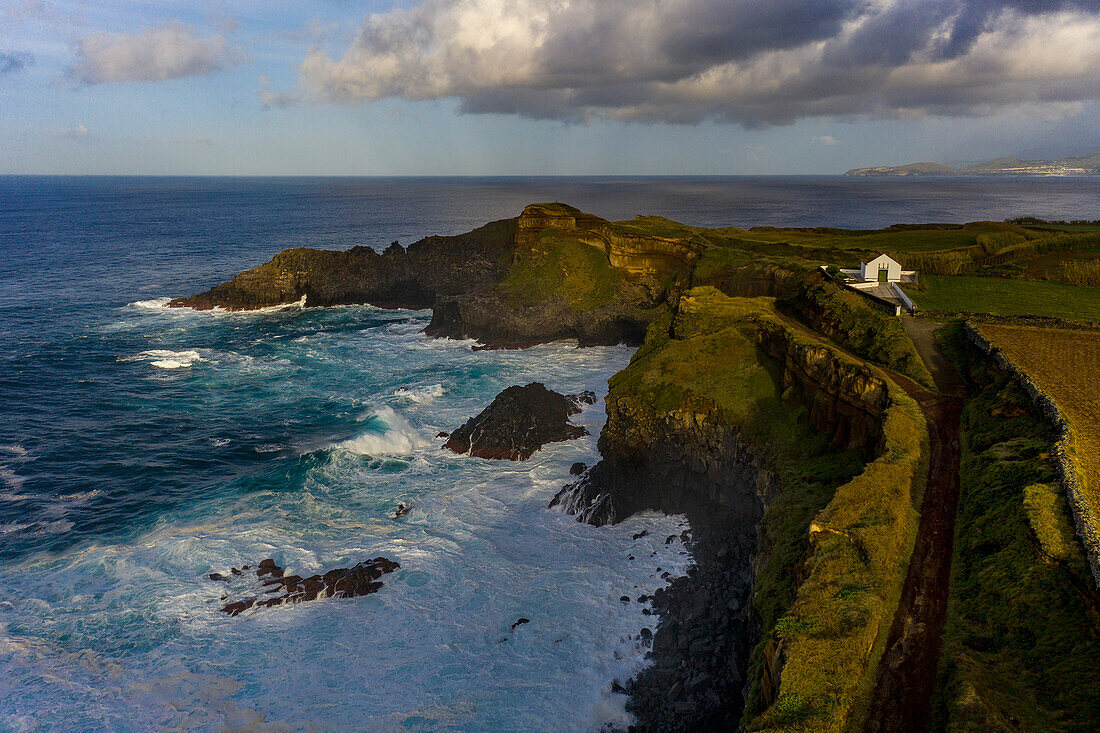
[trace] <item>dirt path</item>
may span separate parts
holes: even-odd
[[[959,423],[963,400],[963,384],[935,343],[931,333],[941,325],[934,322],[905,318],[904,323],[942,394],[934,395],[906,379],[894,377],[920,405],[929,428],[930,461],[918,532],[899,604],[879,668],[879,677],[871,699],[865,731],[871,733],[927,730],[947,607],[955,521],[959,492]]]
[[[902,316],[900,320],[904,328],[916,346],[917,351],[940,391],[943,395],[964,396],[965,390],[956,371],[937,346],[933,333],[944,325],[934,320]]]

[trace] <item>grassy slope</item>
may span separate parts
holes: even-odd
[[[1070,423],[1073,439],[1073,460],[1077,465],[1086,499],[1095,517],[1100,517],[1100,331],[1049,329],[983,324],[980,331],[1017,366],[1025,372],[1053,399]]]
[[[963,313],[982,313],[1002,316],[1023,315],[1047,316],[1075,321],[1100,322],[1100,289],[1081,287],[1046,281],[1031,281],[971,276],[922,276],[920,288],[909,292],[919,309]]]
[[[1089,575],[1072,529],[1064,499],[1050,484],[1055,476],[1046,454],[1053,437],[1039,420],[1026,412],[1028,401],[1015,384],[988,369],[976,356],[962,348],[957,333],[943,344],[961,369],[979,383],[980,391],[967,404],[963,414],[961,485],[949,606],[935,710],[935,731],[1093,731],[1100,716],[1100,639],[1095,612],[1086,605]]]
[[[916,528],[916,510],[923,479],[922,444],[924,425],[917,406],[893,386],[895,405],[888,411],[886,452],[864,468],[859,454],[834,449],[806,423],[804,410],[784,402],[775,365],[756,347],[755,336],[760,328],[783,328],[796,343],[830,347],[810,332],[798,329],[776,316],[770,298],[728,298],[712,288],[696,288],[683,298],[674,324],[668,315],[653,325],[645,343],[628,368],[611,379],[612,390],[631,393],[660,412],[681,409],[718,413],[741,427],[754,444],[765,447],[767,466],[779,475],[783,488],[769,507],[764,519],[766,552],[755,589],[754,606],[761,615],[764,639],[754,652],[748,716],[754,717],[753,730],[840,730],[859,715],[874,678],[874,669],[882,650],[874,642],[884,639],[896,606]],[[760,677],[765,645],[773,638],[782,642],[786,656],[778,702],[768,710],[761,710]],[[855,362],[850,357],[832,350],[840,361]],[[811,522],[823,529],[808,535]]]
[[[520,302],[533,304],[555,297],[562,298],[576,310],[591,310],[611,302],[619,293],[620,286],[626,277],[624,272],[611,266],[604,251],[552,230],[543,233],[533,248],[519,252],[508,276],[500,286],[504,291]]]
[[[858,294],[838,288],[828,283],[817,283],[807,280],[800,288],[798,294],[791,302],[791,307],[805,320],[812,320],[814,311],[828,314],[836,325],[837,339],[844,347],[859,356],[903,374],[929,389],[934,389],[933,380],[912,342],[898,319],[873,308]]]

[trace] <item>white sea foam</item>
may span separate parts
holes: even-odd
[[[306,307],[307,296],[303,295],[299,301],[260,308],[247,310],[229,310],[219,307],[203,310],[198,310],[186,307],[169,309],[168,305],[173,298],[163,297],[131,302],[127,306],[137,308],[153,310],[168,310],[177,314],[230,315],[236,316],[241,315],[271,313],[291,309],[300,309]]]
[[[524,463],[468,460],[431,447],[425,437],[460,424],[485,406],[505,385],[541,381],[563,393],[597,389],[630,358],[630,349],[547,347],[518,352],[472,352],[458,343],[432,342],[412,332],[392,333],[319,312],[320,328],[308,345],[264,342],[220,339],[218,351],[202,348],[203,375],[226,381],[244,398],[310,429],[315,412],[293,412],[301,405],[330,412],[337,424],[368,405],[391,404],[362,417],[354,438],[299,457],[288,455],[289,440],[244,425],[216,432],[250,447],[281,440],[284,451],[267,457],[262,468],[208,489],[209,499],[159,513],[156,523],[136,537],[91,537],[75,548],[25,556],[0,567],[0,598],[7,599],[12,655],[0,654],[0,676],[8,690],[0,727],[22,715],[51,730],[255,728],[341,730],[394,731],[477,730],[584,731],[630,721],[610,680],[624,682],[646,662],[640,631],[655,624],[644,603],[621,604],[619,597],[649,595],[667,583],[658,566],[676,576],[691,562],[680,543],[663,543],[682,528],[682,518],[645,513],[613,527],[592,527],[546,507],[576,461],[593,462],[604,404],[593,405],[582,416],[592,435],[548,446]],[[220,613],[225,593],[257,592],[250,572],[226,585],[205,576],[271,557],[290,573],[309,575],[381,555],[402,563],[379,592],[363,598],[320,600],[298,606],[254,609],[235,619]],[[4,536],[4,542],[33,542],[36,534],[66,531],[68,517],[38,516],[31,525]],[[254,354],[258,367],[288,353],[294,363],[261,375],[237,366],[234,353]],[[217,329],[219,324],[173,316],[160,344],[177,344],[179,329]],[[214,344],[214,335],[193,333],[191,343]],[[370,685],[363,685],[362,659],[371,659]],[[65,501],[96,501],[71,489]],[[395,520],[399,501],[414,510]]]
[[[372,413],[371,419],[374,429],[339,443],[336,447],[355,454],[375,456],[398,455],[409,455],[427,445],[427,440],[407,419],[389,407],[382,407]]]
[[[131,307],[147,309],[156,309],[167,308],[168,304],[172,299],[168,297],[151,299],[132,302],[128,304]]]
[[[10,454],[19,458],[23,458],[27,456],[28,452],[25,448],[18,444],[10,444],[6,445],[0,445],[0,451]]]
[[[122,360],[123,361],[146,361],[152,366],[163,369],[174,369],[187,368],[198,362],[207,361],[198,350],[186,350],[178,351],[156,349],[143,351],[136,355]]]
[[[394,392],[394,396],[401,397],[411,402],[419,404],[426,404],[431,402],[445,394],[445,390],[441,384],[434,384],[425,386],[408,388],[404,387],[398,389]]]

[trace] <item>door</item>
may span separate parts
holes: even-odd
[[[880,265],[878,272],[878,283],[885,283],[889,281],[888,275],[889,271],[887,265]]]

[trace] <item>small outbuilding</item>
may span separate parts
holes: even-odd
[[[860,277],[864,282],[893,283],[902,282],[902,268],[900,263],[884,253],[868,262],[861,262]]]

